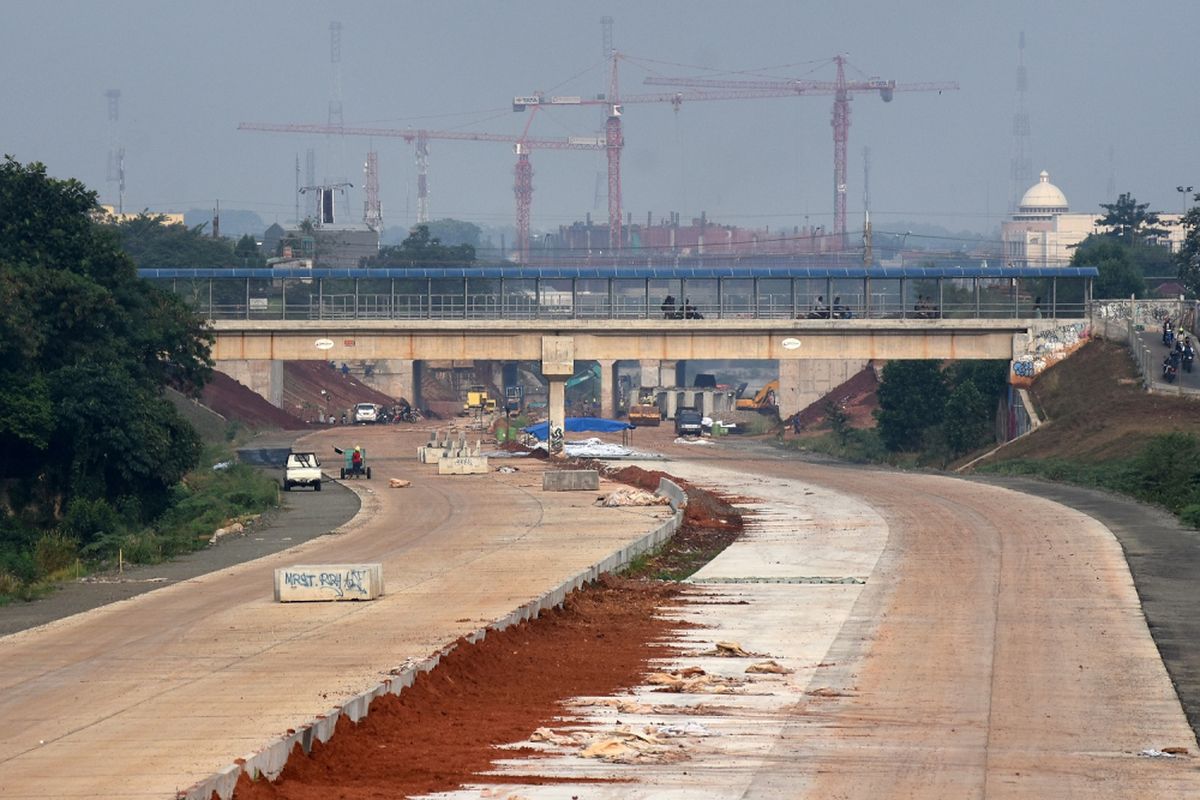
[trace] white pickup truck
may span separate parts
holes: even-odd
[[[309,452],[291,452],[286,459],[283,487],[285,491],[290,491],[293,486],[310,486],[316,491],[321,491],[322,475],[319,461],[315,453]]]

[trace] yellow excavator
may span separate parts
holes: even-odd
[[[466,391],[466,398],[461,415],[466,416],[474,412],[490,413],[496,411],[497,403],[496,399],[490,398],[486,387],[482,385],[474,385],[468,387]]]
[[[736,409],[743,410],[770,411],[777,407],[777,396],[779,385],[779,380],[772,380],[764,385],[752,398],[739,396],[736,401]]]

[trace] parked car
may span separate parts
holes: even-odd
[[[353,418],[355,423],[375,423],[379,417],[379,409],[375,404],[369,403],[359,403],[354,408]]]
[[[309,452],[291,452],[286,459],[283,487],[285,491],[290,491],[293,486],[310,486],[316,491],[321,491],[322,475],[319,461],[315,453]]]
[[[690,436],[699,437],[702,432],[702,416],[695,408],[680,408],[676,410],[675,421],[675,428],[677,436]]]

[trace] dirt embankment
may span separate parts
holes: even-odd
[[[678,585],[640,582],[605,577],[596,585],[571,593],[563,607],[499,632],[491,632],[477,645],[460,640],[431,672],[422,674],[403,694],[382,696],[372,703],[369,716],[356,725],[342,716],[331,739],[326,745],[316,744],[307,756],[297,747],[277,782],[256,781],[242,775],[234,794],[235,800],[303,800],[395,798],[455,789],[489,768],[495,759],[537,756],[535,750],[496,750],[497,746],[526,739],[539,727],[560,724],[563,701],[579,696],[605,696],[636,685],[653,660],[671,654],[660,645],[678,625],[656,613],[679,593]],[[529,776],[528,783],[554,782],[543,777]]]
[[[286,430],[298,430],[308,427],[304,420],[277,407],[249,388],[222,373],[214,371],[211,380],[204,388],[201,395],[201,403],[229,420],[239,422],[251,428],[278,428]]]
[[[1176,431],[1200,434],[1200,400],[1146,393],[1142,388],[1126,348],[1120,344],[1096,340],[1085,345],[1071,356],[1040,375],[1030,389],[1037,406],[1050,423],[998,452],[994,461],[1022,458],[1047,459],[1057,458],[1099,461],[1132,457],[1140,451],[1150,436]]]
[[[792,429],[797,419],[802,430],[812,429],[826,420],[826,404],[831,401],[841,408],[848,416],[848,424],[855,428],[872,428],[875,424],[873,413],[878,407],[877,393],[879,382],[874,366],[869,365],[841,384],[835,387],[826,395],[816,402],[811,404],[789,419],[786,427]]]

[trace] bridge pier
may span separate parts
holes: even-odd
[[[365,381],[378,390],[395,398],[403,398],[415,407],[420,407],[421,392],[422,362],[418,360],[400,359],[377,359],[374,363],[373,375]]]
[[[552,457],[561,457],[563,439],[565,435],[565,383],[574,375],[574,339],[569,336],[541,336],[542,357],[541,362],[541,372],[548,382],[547,420],[548,424],[547,440],[548,452]]]
[[[217,360],[215,364],[216,369],[247,387],[277,407],[282,407],[283,387],[283,361],[268,359],[229,359],[225,360]]]
[[[869,363],[866,359],[780,359],[779,363],[779,391],[776,395],[780,419],[786,419],[817,401],[837,386],[853,377]]]
[[[616,367],[617,361],[613,359],[597,359],[600,370],[600,377],[599,398],[600,406],[599,413],[602,418],[611,419],[615,418],[616,401]]]

